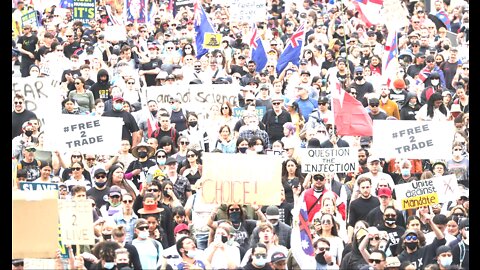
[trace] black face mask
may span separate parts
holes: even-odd
[[[227,236],[223,235],[222,234],[221,239],[222,243],[226,243],[228,240]]]
[[[405,246],[412,250],[414,250],[417,246],[417,242],[405,242]]]
[[[143,158],[147,157],[148,153],[147,155],[147,152],[138,152],[138,154],[139,158]]]
[[[117,263],[117,265],[116,263],[117,269],[122,269],[124,267],[130,267],[128,263]]]
[[[111,234],[106,234],[102,233],[102,236],[104,240],[109,240],[113,237],[112,236]]]
[[[195,127],[196,127],[198,122],[196,121],[191,121],[187,123],[190,125],[188,126]]]
[[[158,111],[156,110],[152,110],[154,111],[151,111],[152,116],[156,117]]]
[[[169,195],[167,190],[164,190],[163,193],[164,196],[169,197],[171,196]]]
[[[360,76],[356,76],[355,79],[356,80],[360,81],[365,77],[362,75],[358,75]]]
[[[30,130],[26,130],[28,131],[25,131],[25,135],[28,137],[32,136],[33,135],[33,131]]]
[[[316,253],[315,260],[320,264],[325,265],[327,264],[326,260],[324,256],[324,252],[321,253],[317,254]]]

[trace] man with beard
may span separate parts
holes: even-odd
[[[398,121],[400,118],[400,116],[398,104],[394,101],[390,100],[389,96],[390,92],[386,84],[382,84],[381,86],[381,90],[379,103],[379,107],[384,110],[387,115],[395,117]]]
[[[350,84],[349,88],[353,88],[356,89],[357,93],[356,97],[358,101],[360,101],[365,108],[367,105],[367,100],[365,96],[368,93],[373,93],[375,92],[372,84],[371,83],[366,81],[363,75],[363,67],[359,66],[356,66],[354,70],[354,79],[353,83]]]
[[[247,65],[248,73],[247,73],[241,77],[240,82],[241,85],[244,86],[248,84],[259,75],[257,71],[256,70],[256,62],[253,60],[249,60],[247,63]],[[258,84],[257,85],[258,87]]]

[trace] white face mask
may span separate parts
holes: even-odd
[[[147,239],[149,235],[149,232],[144,230],[139,232],[138,237],[142,239]]]
[[[175,240],[177,241],[183,237],[187,236],[189,235],[182,234],[178,234],[175,236]]]
[[[263,146],[261,145],[255,145],[254,147],[256,152],[259,153],[257,152],[262,152],[263,150]]]
[[[439,80],[437,79],[433,79],[432,78],[431,83],[433,86],[437,86],[439,84]]]

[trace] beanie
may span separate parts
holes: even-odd
[[[403,79],[399,78],[397,79],[393,82],[393,86],[397,89],[405,89],[406,87],[406,85]]]

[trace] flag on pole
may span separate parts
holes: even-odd
[[[363,106],[362,103],[341,88],[341,85],[336,76],[330,76],[330,85],[329,85],[332,98],[332,109],[334,116],[334,123],[338,135],[345,136],[373,136],[373,122],[367,111]]]
[[[287,41],[287,45],[281,54],[278,59],[276,68],[277,74],[280,74],[285,68],[288,64],[290,62],[298,66],[299,64],[300,57],[304,42],[305,35],[304,26],[303,22]]]
[[[256,71],[259,72],[263,70],[266,65],[268,58],[267,60],[267,55],[264,48],[263,43],[258,34],[258,30],[256,24],[257,23],[254,23],[252,29],[252,36],[250,39],[249,45],[251,49],[251,58],[256,64]]]
[[[216,32],[208,19],[204,9],[199,1],[194,1],[194,24],[195,32],[196,54],[196,58],[199,59],[205,54],[210,50],[203,47],[205,33],[216,33]]]
[[[448,31],[451,31],[451,23],[447,13],[443,10],[440,11],[436,13],[438,14],[435,15],[446,27]]]
[[[366,25],[368,27],[372,27],[370,26],[378,24],[382,22],[383,22],[382,17],[380,12],[383,4],[383,0],[356,0],[352,2],[355,6],[359,14],[359,19],[363,21]]]
[[[292,211],[293,221],[292,225],[291,240],[291,248],[292,254],[301,269],[316,269],[316,263],[312,235],[309,226],[307,209],[306,204],[304,197],[305,192],[303,192],[298,199],[295,207]]]
[[[390,31],[387,37],[386,44],[384,48],[384,52],[382,62],[383,63],[382,68],[382,75],[386,81],[387,86],[390,87],[390,86],[396,78],[396,73],[399,67],[398,60],[397,31]]]

